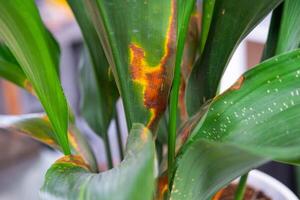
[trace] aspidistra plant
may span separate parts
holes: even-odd
[[[85,46],[82,57],[80,82],[82,94],[81,114],[93,131],[105,141],[109,170],[100,173],[94,155],[85,139],[76,126],[74,117],[64,95],[59,79],[59,47],[43,24],[33,0],[24,1],[20,0],[8,1],[0,0],[0,76],[27,90],[40,100],[46,113],[17,116],[0,116],[0,132],[19,132],[24,133],[63,152],[66,155],[53,164],[46,174],[45,181],[40,193],[41,199],[176,199],[211,199],[218,190],[227,185],[233,180],[258,166],[271,160],[293,164],[299,164],[300,152],[299,125],[298,120],[300,116],[300,50],[297,50],[300,42],[300,16],[297,10],[300,6],[298,0],[256,0],[252,1],[240,0],[203,0],[202,5],[202,17],[197,8],[200,4],[194,0],[146,0],[142,1],[130,0],[67,0],[81,29]],[[232,55],[239,44],[255,26],[274,10],[262,63],[242,75],[225,93],[219,94],[218,89],[222,75]],[[118,119],[116,102],[120,95],[123,102],[129,135],[124,158],[119,166],[113,166],[108,137],[108,127],[113,119]],[[168,150],[167,155],[161,150],[165,145]],[[167,142],[160,139],[167,137]],[[201,30],[197,27],[201,23]]]

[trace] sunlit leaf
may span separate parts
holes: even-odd
[[[234,0],[216,0],[208,34],[204,49],[200,59],[196,63],[192,71],[189,81],[186,95],[187,109],[190,116],[196,113],[204,102],[215,96],[221,77],[234,51],[245,36],[269,13],[283,0],[254,0],[256,1],[240,0],[238,3]]]
[[[41,102],[48,116],[55,131],[55,137],[62,148],[65,154],[70,154],[70,149],[68,143],[67,133],[68,121],[68,108],[66,100],[61,87],[57,71],[59,61],[57,60],[58,56],[57,48],[57,44],[53,42],[53,39],[42,23],[40,16],[33,0],[23,1],[22,0],[8,1],[0,0],[0,37],[8,47],[16,59],[28,79]]]
[[[175,173],[171,198],[173,199],[208,199],[216,192],[235,178],[241,175],[254,167],[256,167],[270,159],[293,164],[299,163],[300,157],[299,135],[300,131],[299,119],[300,115],[300,49],[292,52],[279,56],[273,58],[259,65],[246,73],[229,89],[224,93],[214,98],[207,113],[201,120],[192,132],[190,137],[181,150],[177,160],[177,169]]]
[[[127,149],[125,157],[121,164],[117,167],[105,172],[97,174],[90,172],[88,166],[77,156],[70,156],[64,157],[56,162],[48,171],[46,175],[46,179],[41,190],[41,199],[87,199],[116,200],[151,200],[154,194],[154,155],[155,148],[150,131],[141,124],[134,124],[129,137],[127,145]]]

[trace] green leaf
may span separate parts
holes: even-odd
[[[82,97],[81,104],[81,113],[93,130],[102,137],[107,134],[107,130],[113,116],[115,109],[115,105],[118,98],[118,92],[114,81],[105,55],[96,31],[84,7],[84,0],[68,0],[69,4],[71,7],[80,26],[86,45],[86,49],[82,58],[81,67],[81,93]]]
[[[77,157],[71,156],[65,157],[59,160],[50,168],[46,174],[46,179],[41,190],[41,199],[78,199],[125,200],[138,200],[143,199],[148,200],[152,199],[154,192],[154,152],[155,148],[150,131],[141,124],[134,124],[129,136],[125,158],[119,166],[108,171],[98,174],[90,173],[87,166]]]
[[[185,96],[186,87],[188,80],[190,74],[195,61],[199,54],[198,50],[200,38],[200,33],[201,16],[200,5],[197,3],[195,6],[190,18],[188,30],[186,37],[183,54],[181,66],[181,77],[179,93],[178,105],[180,120],[183,122],[187,120],[188,120],[188,114],[186,109]]]
[[[112,118],[115,111],[115,106],[118,94],[114,87],[109,87],[115,85],[109,85],[108,81],[99,84],[96,77],[100,77],[104,74],[96,74],[91,64],[90,59],[85,48],[83,54],[81,58],[80,69],[81,83],[80,87],[81,91],[81,104],[80,108],[81,110],[81,114],[88,123],[90,127],[94,130],[94,132],[101,136],[104,142],[109,168],[113,165],[111,153],[111,149],[109,143],[108,129]]]
[[[204,49],[200,59],[196,63],[192,71],[189,81],[186,95],[187,109],[190,116],[196,113],[202,104],[209,99],[215,96],[221,77],[234,51],[242,40],[267,14],[279,4],[283,0],[267,0],[263,1],[259,0],[252,1],[242,0],[237,3],[235,0],[216,0],[212,17],[210,27]]]
[[[0,43],[0,77],[1,77],[21,87],[25,87],[29,88],[29,86],[26,76],[20,67],[18,63],[10,51],[4,44]]]
[[[275,55],[278,39],[279,34],[281,17],[282,17],[283,5],[285,3],[281,3],[272,13],[272,15],[267,40],[265,44],[263,53],[261,61],[263,61],[272,57]]]
[[[203,12],[201,28],[202,32],[201,32],[200,47],[200,53],[201,55],[204,49],[208,34],[212,18],[214,9],[215,1],[217,0],[204,0],[203,3]]]
[[[196,3],[193,11],[190,17],[189,24],[187,32],[183,55],[181,66],[181,72],[184,83],[187,82],[189,76],[192,69],[192,67],[195,61],[195,59],[198,55],[198,49],[200,38],[200,32],[201,14],[200,9]]]
[[[170,95],[169,118],[168,141],[168,162],[169,172],[172,172],[171,168],[173,167],[175,157],[176,137],[177,118],[178,112],[177,113],[178,107],[179,92],[181,80],[181,69],[182,59],[187,32],[188,32],[189,22],[191,15],[195,6],[195,0],[190,0],[188,1],[177,1],[178,12],[177,19],[178,19],[177,30],[177,47],[175,63],[174,78],[173,77],[172,87]]]
[[[276,54],[280,54],[289,51],[293,50],[299,47],[300,43],[300,11],[299,13],[300,7],[300,1],[296,0],[285,0],[283,3],[283,12],[282,14],[279,35],[277,43]]]
[[[68,108],[66,100],[61,87],[57,71],[58,58],[57,45],[53,41],[53,39],[42,23],[40,16],[33,0],[23,1],[22,0],[8,1],[0,0],[0,37],[12,52],[25,74],[42,104],[48,116],[55,131],[55,137],[62,148],[65,154],[70,154],[70,150],[67,137],[68,117]]]
[[[155,133],[159,118],[163,113],[167,105],[169,92],[171,85],[174,64],[176,43],[176,4],[174,0],[170,0],[162,1],[158,0],[148,1],[140,1],[130,0],[126,1],[114,0],[107,1],[105,0],[85,0],[86,7],[92,17],[92,21],[95,26],[105,52],[106,56],[111,67],[121,96],[123,100],[127,123],[129,130],[133,122],[138,122],[146,125]]]
[[[177,170],[175,174],[173,182],[172,199],[182,199],[182,195],[189,199],[208,199],[219,189],[227,184],[235,178],[241,175],[254,167],[256,167],[270,159],[293,164],[299,163],[300,159],[300,127],[299,123],[300,111],[300,49],[280,56],[278,56],[260,64],[256,67],[244,74],[231,88],[221,95],[214,98],[210,106],[209,110],[193,131],[187,142],[183,147],[177,158]]]
[[[0,132],[7,133],[19,133],[24,134],[45,144],[53,148],[61,151],[62,150],[55,138],[55,135],[48,118],[45,114],[26,114],[22,115],[15,116],[5,115],[0,115]],[[89,145],[86,140],[81,134],[74,124],[70,124],[68,132],[70,146],[73,153],[81,155],[84,159],[91,167],[94,172],[97,172],[97,164],[93,153]]]
[[[171,195],[171,199],[176,200],[188,199],[191,200],[210,200],[214,194],[229,183],[234,179],[254,168],[268,161],[267,160],[236,147],[232,145],[212,142],[200,139],[193,144],[180,159],[180,162],[175,175]]]
[[[108,128],[112,118],[115,111],[115,106],[118,96],[118,92],[114,84],[109,80],[97,82],[97,77],[105,76],[105,74],[95,72],[90,62],[90,59],[87,52],[85,50],[82,57],[80,69],[81,87],[81,93],[82,97],[81,104],[81,113],[92,129],[103,138],[107,134]]]
[[[295,0],[286,0],[277,8],[273,12],[269,31],[268,38],[267,42],[265,46],[263,59],[271,58],[269,57],[290,51],[299,47],[300,41],[300,29],[298,24],[300,20],[300,15],[299,13],[300,5],[299,1]]]

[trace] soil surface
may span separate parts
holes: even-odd
[[[213,200],[233,200],[234,198],[235,191],[237,187],[237,185],[235,184],[230,184],[229,186],[221,190],[214,196]],[[247,186],[245,193],[244,200],[272,200],[271,198],[267,196],[261,191],[255,189],[249,186]]]

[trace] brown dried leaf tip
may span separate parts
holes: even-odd
[[[63,164],[61,163],[71,164],[75,166],[76,166],[86,169],[87,171],[91,171],[90,168],[91,167],[87,164],[85,162],[81,156],[79,155],[67,155],[69,156],[65,156],[56,161],[56,164]]]

